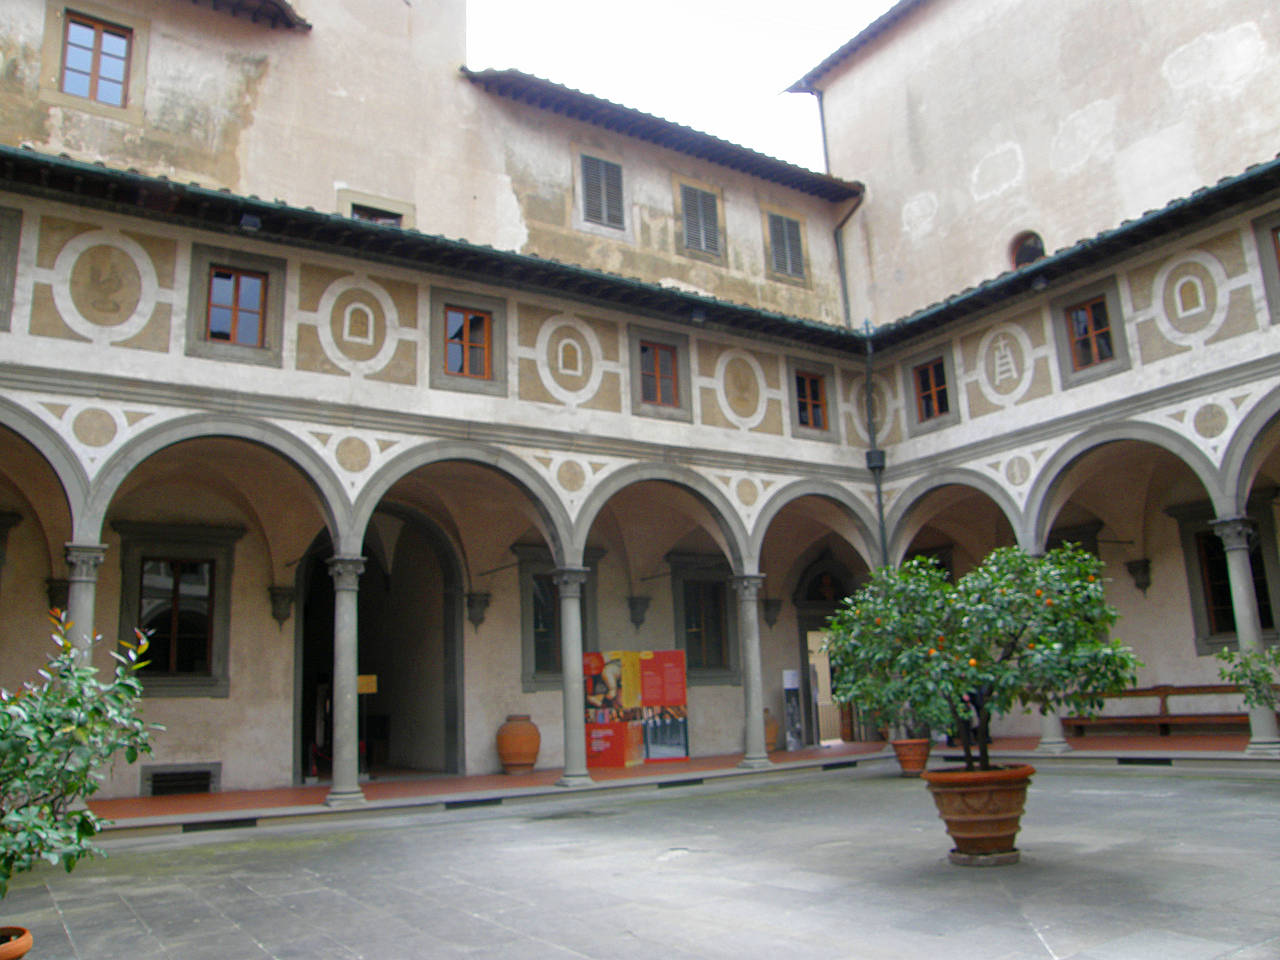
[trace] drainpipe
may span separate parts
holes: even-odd
[[[887,536],[884,513],[882,485],[883,472],[886,466],[886,455],[884,450],[878,447],[877,442],[873,405],[874,401],[872,386],[873,365],[872,361],[874,349],[871,326],[868,318],[864,323],[866,338],[865,402],[869,443],[865,456],[867,468],[872,474],[875,490],[881,566],[888,566]]]

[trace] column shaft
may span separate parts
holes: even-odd
[[[770,766],[765,743],[763,709],[763,687],[758,605],[759,589],[765,577],[759,575],[734,576],[732,583],[738,599],[738,620],[744,701],[744,756],[741,766],[751,768]]]
[[[65,548],[65,557],[69,572],[68,585],[67,615],[73,624],[70,631],[70,639],[82,652],[87,653],[96,635],[95,627],[96,585],[99,569],[105,557],[107,546],[100,544],[88,544],[66,543]]]
[[[1250,559],[1249,540],[1254,534],[1251,521],[1244,517],[1217,519],[1211,526],[1224,545],[1238,645],[1241,652],[1257,652],[1263,650],[1260,621]],[[1280,735],[1274,710],[1264,706],[1249,708],[1251,737],[1246,753],[1273,756],[1280,752]]]
[[[587,767],[585,717],[585,701],[583,671],[583,645],[581,607],[582,590],[589,572],[586,568],[561,568],[553,574],[559,592],[563,706],[564,770],[559,786],[578,786],[592,782]]]
[[[332,785],[325,803],[331,806],[346,806],[366,802],[359,785],[359,738],[357,704],[358,640],[358,588],[365,561],[363,557],[334,556],[328,562],[335,590],[334,633],[334,663],[332,689],[333,712]]]

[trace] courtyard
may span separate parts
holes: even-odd
[[[1280,783],[1268,770],[1183,771],[1096,765],[1041,769],[1033,783],[1020,839],[1021,863],[976,870],[947,863],[948,842],[923,783],[896,777],[885,764],[639,791],[584,793],[430,812],[389,812],[258,827],[107,841],[109,858],[84,862],[70,875],[49,868],[17,878],[2,907],[4,920],[32,927],[39,960],[306,958],[310,960],[422,960],[426,958],[804,958],[1045,960],[1257,960],[1280,957]]]

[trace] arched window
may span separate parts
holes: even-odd
[[[1205,297],[1203,287],[1198,277],[1184,277],[1176,285],[1175,294],[1178,316],[1182,317],[1201,312],[1205,306]]]
[[[1032,231],[1026,231],[1017,235],[1010,245],[1010,257],[1012,264],[1015,269],[1031,263],[1045,256],[1045,250],[1043,241],[1039,235]]]

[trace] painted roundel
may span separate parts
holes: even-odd
[[[70,291],[72,299],[80,315],[93,324],[101,326],[117,326],[133,316],[141,296],[142,278],[135,262],[126,252],[118,247],[105,244],[97,244],[85,250],[76,260],[70,276]]]

